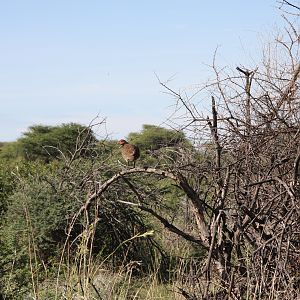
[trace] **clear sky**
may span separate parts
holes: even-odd
[[[52,125],[67,122],[89,123],[95,116],[106,117],[108,133],[114,138],[126,136],[129,132],[141,130],[142,124],[162,124],[170,112],[174,99],[165,93],[159,84],[155,74],[163,81],[172,77],[171,86],[176,89],[203,82],[208,74],[206,64],[211,63],[214,51],[218,45],[221,63],[230,66],[246,65],[249,57],[255,57],[260,45],[260,35],[270,31],[278,24],[282,22],[277,0],[218,0],[212,1],[190,0],[85,0],[50,0],[46,1],[34,0],[0,0],[0,141],[11,141],[19,138],[28,127],[34,124]]]

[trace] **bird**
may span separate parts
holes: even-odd
[[[121,145],[121,153],[124,160],[126,161],[127,165],[129,165],[129,162],[133,162],[133,167],[135,167],[135,162],[140,156],[140,152],[139,148],[135,145],[128,143],[126,140],[122,139],[118,141],[118,144]]]

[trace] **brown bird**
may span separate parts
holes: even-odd
[[[118,144],[121,145],[121,151],[122,155],[128,166],[129,164],[129,162],[133,162],[133,167],[135,167],[135,162],[140,156],[140,152],[139,148],[135,145],[128,143],[126,140],[122,139],[118,141]]]

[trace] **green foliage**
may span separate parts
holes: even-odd
[[[8,205],[8,199],[9,195],[13,192],[15,184],[14,178],[11,167],[7,164],[1,161],[0,162],[0,225],[1,227],[2,215],[6,212]]]
[[[22,158],[23,154],[21,143],[18,141],[14,141],[16,142],[10,142],[4,143],[4,144],[0,149],[0,159],[3,160],[16,160]]]
[[[1,285],[6,287],[7,292],[12,294],[26,292],[30,280],[31,272],[30,257],[32,263],[39,265],[36,270],[38,273],[40,267],[51,257],[58,253],[59,248],[64,238],[64,228],[66,225],[65,213],[70,209],[71,204],[64,201],[62,195],[58,193],[45,181],[41,178],[50,174],[50,168],[38,163],[27,163],[25,162],[14,170],[15,179],[14,177],[15,184],[14,191],[7,198],[8,207],[2,221],[2,225],[0,229],[0,270],[7,270],[1,280]]]
[[[80,150],[76,155],[81,156],[87,155],[90,153],[86,146],[96,142],[96,139],[91,129],[79,124],[73,123],[68,123],[57,126],[37,125],[32,126],[15,142],[5,144],[1,149],[0,154],[0,159],[15,159],[19,157],[24,158],[31,161],[36,160],[41,160],[45,162],[48,162],[64,155],[69,156],[80,148]]]
[[[135,261],[139,262],[134,270],[138,274],[145,274],[156,267],[158,249],[162,248],[154,241],[152,236],[135,239],[131,237],[145,233],[150,228],[159,228],[152,219],[132,206],[120,202],[137,202],[136,194],[132,192],[125,180],[116,181],[99,199],[94,199],[88,209],[76,217],[69,236],[67,234],[71,221],[90,195],[96,188],[120,170],[120,165],[115,162],[119,154],[119,148],[116,141],[97,141],[90,130],[72,123],[53,127],[40,125],[31,127],[17,142],[3,144],[0,151],[0,206],[2,214],[0,230],[0,273],[4,274],[0,280],[0,296],[3,292],[7,299],[18,293],[20,299],[32,291],[32,275],[37,282],[54,279],[61,256],[68,267],[68,263],[74,264],[75,269],[80,266],[86,255],[90,255],[99,261],[107,261],[115,267]],[[144,198],[144,204],[150,207],[155,206],[158,211],[168,214],[172,220],[176,213],[179,217],[179,204],[182,196],[169,180],[137,175],[132,177],[135,187]],[[164,152],[165,147],[176,147],[185,142],[182,133],[146,124],[142,132],[130,134],[130,140],[140,146],[142,151],[147,149]],[[159,272],[169,272],[164,264],[160,262]],[[71,159],[70,153],[79,152]],[[144,156],[140,160],[146,162],[148,158]],[[57,155],[62,159],[56,160]]]
[[[32,271],[38,275],[41,282],[46,276],[45,269],[49,270],[59,263],[60,255],[67,237],[67,232],[71,220],[85,201],[89,188],[82,186],[83,179],[93,164],[93,160],[82,158],[73,162],[73,168],[66,168],[63,162],[55,161],[47,164],[37,161],[19,163],[18,167],[13,170],[15,184],[14,188],[7,196],[7,207],[0,230],[0,272],[5,274],[0,280],[0,285],[10,289],[4,288],[6,297],[15,293],[26,293],[30,287]],[[116,192],[106,193],[106,199],[102,199],[100,208],[95,202],[88,210],[89,219],[98,220],[96,229],[93,235],[93,245],[90,252],[99,258],[104,258],[115,252],[111,259],[116,267],[126,261],[137,260],[143,262],[142,266],[146,271],[151,261],[153,248],[149,239],[129,240],[134,234],[146,232],[147,228],[138,213],[131,208],[115,201]],[[75,260],[77,249],[81,248],[85,230],[90,226],[86,219],[86,215],[82,214],[77,218],[70,235],[70,243],[66,255],[71,255],[71,260]],[[125,240],[131,241],[123,244]],[[104,175],[103,180],[108,179]]]
[[[175,146],[184,141],[185,141],[184,133],[179,131],[172,130],[157,126],[153,125],[149,125],[145,124],[141,132],[139,133],[129,133],[128,140],[132,143],[140,147],[141,150],[157,150],[163,147],[168,147]]]
[[[41,159],[45,161],[55,158],[61,154],[74,153],[77,148],[83,143],[87,145],[92,142],[96,142],[96,139],[91,131],[84,126],[74,123],[70,123],[68,124],[63,124],[59,126],[45,126],[41,125],[31,126],[29,129],[20,140],[23,152],[25,157],[30,160]],[[80,155],[87,154],[84,151]],[[86,150],[84,146],[83,150]]]
[[[95,151],[97,152],[98,156],[101,156],[101,159],[106,159],[110,161],[110,163],[113,163],[115,156],[121,155],[120,154],[120,147],[117,143],[117,140],[101,140],[97,142],[95,146]]]

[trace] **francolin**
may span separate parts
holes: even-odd
[[[126,161],[127,165],[129,165],[129,162],[133,162],[133,167],[135,167],[135,162],[140,156],[140,152],[139,148],[135,145],[128,143],[126,140],[122,139],[118,141],[118,144],[121,145],[121,153],[124,160]]]

